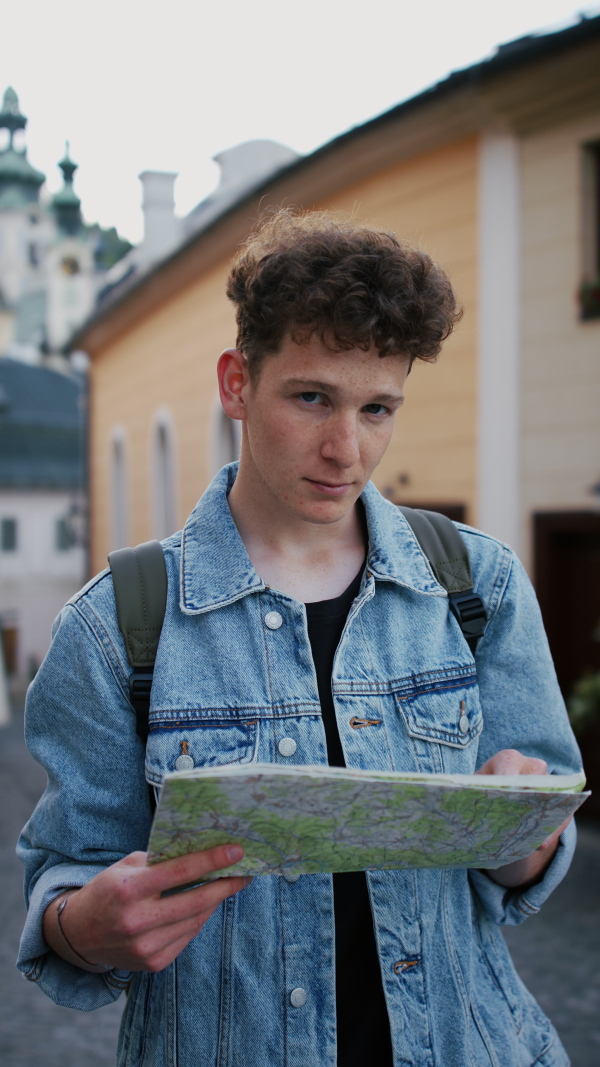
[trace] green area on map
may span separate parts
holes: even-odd
[[[150,838],[148,860],[150,864],[226,843],[238,843],[245,849],[242,861],[227,870],[227,874],[300,874],[414,867],[495,867],[523,857],[543,842],[584,801],[583,778],[548,776],[546,789],[515,787],[513,779],[496,778],[492,789],[489,777],[420,775],[384,774],[329,769],[250,764],[167,774]]]

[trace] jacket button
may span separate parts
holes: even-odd
[[[290,1002],[292,1006],[298,1008],[305,1005],[307,998],[307,994],[304,988],[299,987],[292,990],[290,997]]]
[[[297,743],[293,738],[285,737],[278,743],[278,749],[280,754],[285,757],[290,757],[294,755],[297,749]]]
[[[469,725],[467,715],[462,715],[459,720],[459,730],[463,735],[467,733],[469,729]]]
[[[189,770],[194,768],[194,761],[192,757],[187,754],[181,754],[175,762],[175,769],[178,771]]]
[[[286,882],[290,884],[293,884],[299,880],[301,876],[298,872],[290,871],[285,873],[284,873],[283,877]]]
[[[269,629],[274,630],[280,628],[283,622],[283,619],[280,613],[275,611],[271,611],[266,614],[264,620],[265,624]]]

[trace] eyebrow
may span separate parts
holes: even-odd
[[[308,379],[287,379],[285,382],[286,387],[293,389],[299,388],[305,391],[325,392],[334,396],[339,396],[340,392],[339,388],[331,383]],[[404,401],[404,394],[383,393],[372,397],[367,403],[394,403],[400,406]]]

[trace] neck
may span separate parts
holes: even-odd
[[[231,513],[254,568],[266,584],[303,602],[319,601],[341,595],[358,572],[366,551],[366,536],[364,528],[362,505],[358,502],[339,520],[329,523],[310,522],[290,512],[284,505],[274,502],[266,486],[251,464],[243,464],[243,453],[238,475],[228,498]]]

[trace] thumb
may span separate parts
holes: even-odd
[[[139,851],[135,851],[126,856],[121,860],[114,864],[113,867],[125,866],[130,867],[141,868],[146,866],[147,852]]]

